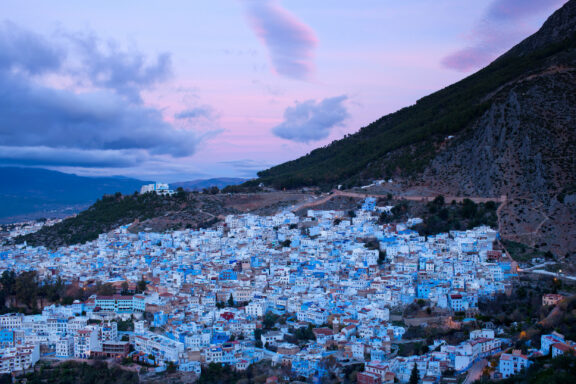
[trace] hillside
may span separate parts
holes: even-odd
[[[475,122],[481,119],[490,109],[504,87],[520,83],[534,75],[553,72],[560,68],[569,73],[575,61],[576,3],[572,0],[555,13],[536,34],[521,43],[487,67],[459,82],[420,100],[414,105],[385,116],[357,132],[300,158],[274,167],[259,173],[259,181],[278,187],[293,187],[326,183],[332,184],[371,178],[410,175],[425,168],[436,153],[444,148],[446,136],[472,131]],[[559,98],[563,98],[562,94],[554,94]],[[381,162],[387,154],[386,162]]]
[[[132,193],[148,182],[134,179],[121,177],[85,177],[37,168],[0,167],[0,177],[3,181],[0,185],[0,222],[8,222],[13,220],[46,216],[53,217],[67,215],[77,212],[93,203],[96,199],[103,195],[117,192],[126,193]]]
[[[174,189],[181,187],[185,190],[190,191],[198,191],[202,190],[206,188],[215,187],[222,189],[228,186],[233,185],[238,185],[248,180],[240,178],[212,178],[210,179],[202,179],[183,182],[176,182],[169,185]]]
[[[300,158],[260,172],[258,181],[278,188],[311,185],[357,185],[371,179],[394,178],[406,188],[423,186],[440,194],[493,197],[508,196],[500,212],[501,229],[505,237],[554,251],[559,256],[571,255],[576,249],[576,132],[574,124],[576,113],[576,0],[571,0],[551,16],[537,33],[522,42],[485,68],[459,82],[420,100],[416,104],[384,117],[357,132]]]
[[[128,225],[136,222],[135,226],[150,219],[166,218],[162,222],[165,229],[206,226],[214,221],[215,215],[203,211],[201,202],[189,194],[181,192],[171,197],[163,197],[152,193],[128,195],[117,194],[104,196],[96,201],[91,207],[81,212],[77,216],[69,218],[51,227],[45,227],[38,232],[17,238],[17,242],[25,241],[31,245],[43,245],[53,249],[60,246],[81,243],[97,239],[98,235],[109,231],[123,225]],[[212,206],[213,211],[217,210]]]
[[[87,209],[52,226],[43,228],[39,231],[16,239],[17,244],[26,241],[29,245],[44,246],[53,249],[63,246],[83,243],[97,239],[98,235],[112,230],[122,225],[129,225],[130,232],[151,231],[160,232],[190,228],[206,228],[222,220],[226,215],[248,212],[256,214],[269,214],[277,211],[283,207],[290,207],[296,204],[313,200],[312,196],[304,193],[287,193],[279,192],[252,194],[205,194],[180,191],[172,196],[160,196],[152,193],[124,195],[119,193],[103,196]]]

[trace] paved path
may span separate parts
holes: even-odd
[[[554,272],[547,271],[543,270],[533,270],[527,272],[530,273],[539,274],[551,276],[561,279],[576,281],[576,276],[573,276],[561,274]]]
[[[474,363],[470,369],[468,370],[468,374],[466,378],[463,383],[464,384],[471,384],[475,382],[477,380],[479,380],[482,375],[483,369],[487,366],[488,362],[485,358]]]

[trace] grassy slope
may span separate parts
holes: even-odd
[[[31,245],[43,245],[53,248],[63,245],[82,243],[96,239],[99,234],[107,232],[121,225],[129,224],[136,219],[145,220],[173,210],[181,210],[185,195],[181,196],[177,194],[173,197],[163,197],[150,193],[145,194],[122,196],[121,194],[105,196],[88,209],[80,213],[75,217],[71,217],[52,227],[46,227],[35,233],[20,237],[16,240],[20,242],[26,241]]]

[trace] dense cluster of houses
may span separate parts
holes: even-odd
[[[62,221],[62,219],[48,219],[44,220],[40,220],[30,221],[8,225],[5,227],[9,229],[8,234],[9,237],[13,237],[22,236],[29,234],[34,233],[46,226],[52,226]]]
[[[130,233],[127,227],[121,227],[86,244],[61,248],[56,251],[23,245],[0,249],[1,270],[35,270],[44,278],[61,277],[64,281],[85,287],[96,282],[116,284],[129,281],[129,288],[143,278],[149,283],[144,294],[99,296],[67,306],[49,306],[39,315],[4,315],[0,317],[0,372],[10,372],[31,366],[42,356],[87,358],[94,356],[130,356],[145,363],[161,367],[174,362],[180,370],[200,372],[201,364],[213,362],[229,364],[240,370],[262,359],[289,366],[294,374],[308,377],[326,372],[326,361],[331,356],[341,362],[355,361],[367,364],[362,380],[381,382],[407,381],[415,363],[422,376],[439,380],[445,370],[465,371],[478,359],[500,351],[502,343],[490,329],[472,332],[469,341],[453,346],[438,340],[426,355],[399,358],[393,345],[403,337],[405,329],[390,320],[390,309],[401,308],[419,299],[448,312],[469,315],[477,309],[479,299],[488,298],[508,288],[517,266],[504,254],[492,248],[498,232],[486,227],[425,237],[410,229],[419,219],[400,224],[378,224],[378,217],[392,208],[377,206],[375,199],[368,198],[353,215],[344,212],[310,210],[304,218],[287,211],[271,216],[231,215],[217,228],[163,233]],[[134,319],[134,331],[118,331],[117,323],[121,320]],[[307,329],[315,336],[298,339]]]

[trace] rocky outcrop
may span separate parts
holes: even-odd
[[[576,250],[576,220],[574,200],[571,194],[576,185],[576,69],[569,67],[551,67],[540,73],[531,75],[503,88],[492,98],[490,108],[467,130],[461,133],[434,158],[422,177],[422,182],[438,191],[468,196],[507,196],[508,201],[502,212],[501,231],[509,238],[552,250],[557,254],[564,255]]]

